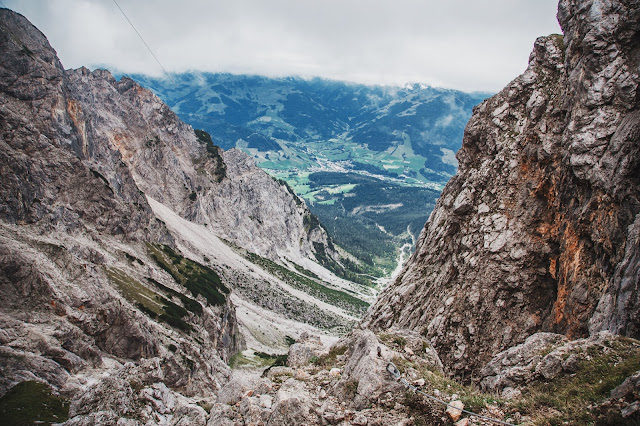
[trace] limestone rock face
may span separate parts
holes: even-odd
[[[459,171],[446,187],[420,237],[416,251],[395,283],[386,289],[364,322],[378,330],[394,326],[413,329],[431,339],[445,366],[458,375],[467,377],[500,351],[524,341],[526,337],[541,330],[579,338],[605,329],[635,337],[640,334],[639,300],[640,164],[639,55],[640,1],[561,0],[557,15],[565,35],[542,37],[536,40],[527,70],[496,95],[477,107],[466,129],[462,148],[458,153]]]
[[[129,171],[120,160],[120,154],[112,149],[106,149],[109,158],[104,165],[111,170],[106,176],[90,159],[93,149],[88,134],[91,130],[81,120],[84,114],[70,90],[69,80],[56,55],[44,36],[22,17],[5,9],[1,11],[3,25],[7,28],[0,36],[0,49],[3,59],[0,69],[0,100],[2,119],[0,126],[1,143],[0,158],[2,184],[0,190],[0,218],[11,224],[42,224],[48,231],[57,228],[71,233],[87,227],[114,235],[126,235],[129,239],[138,236],[150,239],[150,233],[159,228],[154,224],[150,207],[136,186]]]
[[[349,346],[348,361],[344,367],[340,381],[336,385],[334,389],[337,396],[346,400],[352,400],[352,404],[356,409],[361,410],[369,404],[371,399],[377,400],[381,394],[389,391],[402,392],[402,387],[392,379],[386,371],[387,363],[392,360],[393,352],[379,342],[375,335],[369,330],[361,331],[355,329],[350,337]]]
[[[183,401],[181,395],[201,395],[218,389],[231,372],[225,363],[239,348],[235,308],[227,296],[216,304],[195,295],[160,267],[150,254],[149,247],[175,243],[164,224],[153,215],[123,141],[130,137],[147,141],[159,132],[170,132],[177,120],[167,117],[159,103],[145,103],[145,92],[125,80],[118,83],[107,71],[64,70],[44,35],[18,14],[5,9],[0,10],[0,146],[0,395],[24,380],[42,381],[73,403],[74,424],[107,423],[133,411],[152,422],[186,419],[185,423],[205,423],[204,411],[193,403]],[[169,141],[185,164],[199,153],[191,150],[178,134]],[[182,124],[178,129],[195,141],[193,130]],[[221,160],[210,158],[212,174],[220,168]],[[167,316],[169,307],[174,307],[174,317]],[[112,384],[117,392],[108,394]]]
[[[330,256],[338,258],[323,228],[308,226],[310,213],[305,204],[286,187],[273,179],[255,165],[251,158],[236,149],[225,152],[205,141],[198,138],[190,126],[182,122],[157,96],[126,77],[117,82],[109,72],[102,70],[90,71],[85,68],[66,71],[75,103],[77,126],[83,129],[85,137],[82,141],[82,148],[113,187],[117,185],[120,172],[104,165],[113,163],[108,157],[118,155],[131,173],[138,187],[143,193],[170,208],[184,218],[196,223],[205,224],[217,234],[248,250],[275,260],[281,257],[296,259],[302,257],[314,258],[317,250],[322,250]]]

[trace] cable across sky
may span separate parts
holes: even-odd
[[[116,0],[113,0],[114,3],[118,8],[122,14],[129,23],[136,33],[149,52],[150,53],[169,79],[175,84],[175,82],[171,76],[153,52],[140,33],[132,22],[128,17],[124,11],[117,2]]]

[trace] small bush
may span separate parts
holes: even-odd
[[[164,269],[175,281],[188,289],[193,296],[202,295],[210,304],[215,306],[224,304],[226,300],[226,295],[231,291],[223,284],[221,279],[216,272],[207,266],[186,258],[177,253],[169,247],[164,245],[158,246],[152,245],[148,245],[149,250],[152,257],[160,267]]]
[[[401,348],[403,348],[406,344],[406,338],[399,336],[395,336],[393,340],[393,342]]]
[[[269,359],[273,359],[274,360],[270,367],[282,366],[286,366],[287,358],[288,360],[288,356],[287,354],[281,355],[269,354],[262,352],[254,352],[255,355],[262,359],[269,360]]]
[[[157,318],[158,314],[145,306],[144,304],[137,302],[136,305],[137,308],[141,311],[146,314],[150,317],[154,319]]]
[[[330,349],[328,354],[322,355],[315,360],[314,364],[320,367],[324,368],[328,368],[336,365],[337,361],[337,357],[346,353],[348,346],[334,346],[330,348]]]
[[[226,165],[222,157],[219,152],[219,148],[214,144],[212,139],[209,133],[203,130],[195,129],[194,132],[199,141],[204,144],[208,155],[215,163],[214,177],[217,182],[221,182],[225,178],[226,174]]]
[[[159,288],[167,293],[180,299],[181,302],[187,310],[197,315],[202,314],[203,309],[200,303],[170,288],[163,285],[155,280],[151,278],[147,278],[147,280]]]
[[[124,252],[125,256],[129,261],[133,263],[134,262],[138,263],[140,265],[144,265],[144,262],[136,257],[129,254],[130,253]]]
[[[167,314],[162,314],[159,318],[171,326],[179,329],[183,331],[188,332],[192,330],[192,326],[187,323],[181,319],[177,317],[171,316]]]

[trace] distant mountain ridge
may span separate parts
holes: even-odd
[[[130,76],[158,95],[185,121],[214,135],[214,142],[225,149],[236,147],[244,150],[254,157],[262,168],[276,170],[296,168],[306,170],[313,166],[323,168],[328,163],[339,163],[339,167],[357,172],[366,171],[391,176],[402,175],[410,182],[444,184],[455,172],[457,164],[454,154],[460,146],[464,127],[471,115],[471,108],[489,95],[467,93],[415,84],[402,87],[372,86],[320,79],[284,78],[194,72],[171,76],[173,81],[138,75]],[[348,153],[356,147],[362,152]]]

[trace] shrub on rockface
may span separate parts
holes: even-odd
[[[215,166],[214,175],[217,182],[221,182],[226,176],[226,165],[224,162],[224,160],[220,154],[220,148],[214,144],[211,137],[209,133],[203,130],[195,129],[194,132],[199,141],[204,144],[208,155],[210,159],[214,160]]]
[[[164,269],[175,281],[188,289],[194,297],[201,295],[212,305],[216,306],[224,304],[226,300],[226,296],[231,291],[223,284],[221,279],[217,273],[209,267],[189,259],[177,253],[169,247],[164,245],[150,245],[149,243],[148,247],[150,254],[160,267]]]

